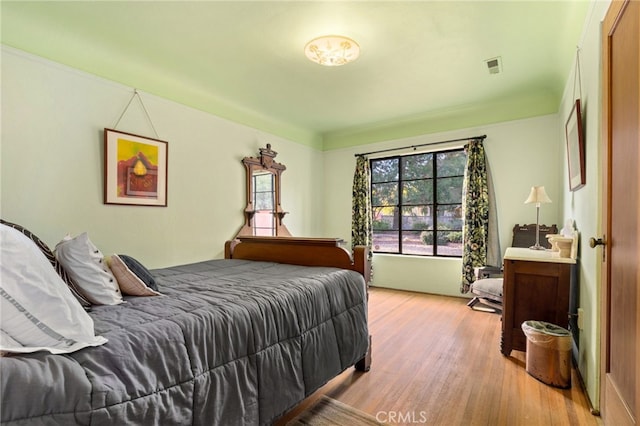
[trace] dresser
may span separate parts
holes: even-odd
[[[571,280],[574,275],[576,260],[571,258],[560,258],[558,252],[531,250],[527,248],[509,247],[506,252],[504,258],[503,307],[502,323],[501,352],[507,357],[513,350],[526,351],[526,338],[521,328],[522,323],[529,320],[539,320],[549,322],[567,329],[569,322],[569,311]]]

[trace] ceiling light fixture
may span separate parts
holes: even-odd
[[[353,61],[359,56],[360,48],[358,43],[348,37],[333,35],[316,38],[307,43],[305,47],[305,54],[309,60],[325,66],[339,66]]]

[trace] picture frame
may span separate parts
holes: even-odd
[[[148,206],[167,207],[168,156],[168,142],[133,134],[105,128],[104,133],[104,204]]]
[[[581,108],[580,99],[576,99],[565,125],[566,140],[569,180],[569,187],[571,191],[575,191],[582,187],[586,184],[585,171],[585,154],[583,134],[583,127],[581,113]]]

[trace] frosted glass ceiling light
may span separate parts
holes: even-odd
[[[309,60],[325,66],[340,66],[353,61],[359,56],[360,48],[358,44],[353,40],[347,37],[332,35],[319,37],[312,40],[305,46],[305,54]]]

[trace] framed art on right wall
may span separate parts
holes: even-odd
[[[575,102],[565,126],[568,165],[569,179],[569,187],[571,191],[575,191],[585,185],[586,181],[585,176],[585,158],[582,121],[581,116],[580,100],[578,98]]]

